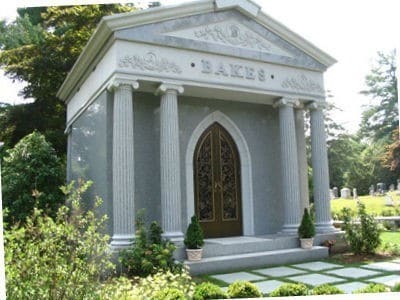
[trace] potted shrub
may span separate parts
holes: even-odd
[[[184,241],[189,262],[190,261],[197,261],[201,260],[202,254],[202,248],[201,248],[204,244],[204,240],[203,231],[196,216],[191,217],[191,222],[188,227],[186,233]]]
[[[306,249],[311,249],[313,245],[313,238],[315,235],[315,227],[307,208],[305,208],[301,223],[298,229],[298,234],[300,239],[301,247],[301,248]]]

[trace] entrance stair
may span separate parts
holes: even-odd
[[[328,248],[324,247],[316,246],[309,250],[304,250],[299,247],[299,240],[297,236],[271,235],[265,236],[245,237],[247,236],[224,238],[206,239],[203,248],[203,257],[201,261],[195,262],[190,262],[186,260],[184,262],[189,268],[192,275],[208,274],[233,271],[248,268],[262,267],[301,262],[326,258],[328,255]]]

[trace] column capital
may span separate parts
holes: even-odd
[[[310,110],[322,110],[326,108],[327,108],[327,103],[325,102],[318,102],[314,101],[309,103],[305,106]]]
[[[300,102],[297,98],[291,97],[287,97],[285,96],[280,99],[275,101],[273,105],[274,108],[279,107],[285,106],[298,107],[302,104]]]
[[[124,78],[116,76],[115,76],[113,77],[112,77],[107,86],[107,90],[110,91],[115,91],[118,87],[123,86],[128,86],[132,88],[133,89],[137,89],[139,88],[139,84],[137,80],[130,79],[128,78]]]
[[[157,89],[155,93],[157,95],[161,95],[165,94],[171,91],[176,93],[174,94],[182,94],[184,91],[184,87],[181,85],[174,84],[170,83],[162,83]]]

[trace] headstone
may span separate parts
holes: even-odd
[[[395,203],[394,202],[393,198],[389,195],[388,194],[385,198],[385,205],[388,206],[394,206]]]
[[[340,192],[341,196],[341,198],[348,199],[352,198],[351,197],[351,193],[349,188],[342,188]]]
[[[333,187],[333,190],[334,198],[338,198],[338,188],[337,187]]]
[[[383,183],[377,183],[377,193],[381,195],[383,195],[384,194],[386,189],[386,185]]]
[[[400,179],[397,179],[397,190],[400,191]]]
[[[393,192],[395,189],[395,188],[394,184],[390,184],[389,189],[389,191]]]
[[[369,188],[369,194],[370,196],[374,196],[375,194],[375,190],[374,185],[371,185]]]
[[[334,194],[332,189],[329,189],[330,195],[330,200],[331,200],[335,199]]]
[[[353,199],[357,199],[358,198],[357,189],[355,188],[353,188]]]

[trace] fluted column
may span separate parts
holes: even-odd
[[[308,166],[306,150],[305,130],[304,125],[304,106],[302,105],[295,109],[295,117],[296,135],[297,147],[299,170],[299,181],[301,201],[300,202],[300,211],[303,212],[305,208],[309,208],[309,199],[308,176]]]
[[[169,239],[180,242],[183,238],[181,223],[181,195],[180,172],[180,155],[178,111],[178,93],[183,93],[183,87],[176,85],[163,83],[158,89],[156,93],[161,94],[160,113],[160,159],[161,181],[161,201],[162,227],[164,231],[164,236]]]
[[[311,132],[312,167],[313,171],[313,182],[314,200],[315,212],[316,230],[318,233],[322,233],[336,231],[332,224],[331,215],[329,189],[329,176],[327,152],[326,138],[323,111],[325,104],[323,103],[317,103],[315,102],[308,105],[310,110]]]
[[[119,79],[114,79],[108,88],[114,92],[113,119],[113,155],[112,159],[113,179],[113,233],[111,246],[116,249],[123,247],[129,246],[135,236],[135,215],[134,194],[135,190],[134,171],[134,137],[133,128],[134,124],[133,105],[133,89],[137,89],[139,85],[134,81]]]
[[[282,179],[282,190],[284,209],[284,224],[282,230],[282,232],[293,234],[297,233],[297,231],[300,221],[300,198],[299,175],[295,123],[294,112],[294,107],[299,104],[298,100],[285,97],[276,102],[274,106],[279,108],[280,139],[281,145],[281,157]]]

